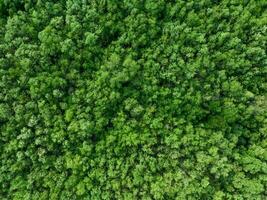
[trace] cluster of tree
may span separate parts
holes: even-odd
[[[13,199],[63,200],[74,199],[144,199],[148,200],[159,199],[241,199],[259,200],[267,198],[267,15],[267,1],[263,0],[178,0],[24,0],[0,0],[0,200]]]

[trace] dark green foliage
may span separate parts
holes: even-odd
[[[207,199],[263,200],[267,198],[267,44],[267,0],[203,0],[199,1],[189,0],[170,1],[164,0],[27,0],[0,0],[0,178],[0,199],[72,200],[77,199],[179,199]]]

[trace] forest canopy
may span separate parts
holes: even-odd
[[[263,200],[267,198],[267,37],[267,0],[261,0],[50,0],[0,0],[0,200],[72,200],[79,199],[96,200],[107,199],[184,200],[188,199],[213,200]]]

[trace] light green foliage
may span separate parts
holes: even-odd
[[[188,199],[219,200],[227,199],[238,200],[263,200],[267,198],[267,59],[266,51],[267,39],[267,0],[178,0],[24,0],[0,0],[0,199],[29,200],[122,199],[129,200],[141,199],[150,200],[171,199],[184,200]]]

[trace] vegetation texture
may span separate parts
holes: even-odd
[[[99,200],[103,199],[148,200],[172,199],[183,200],[222,200],[226,199],[241,200],[267,200],[267,40],[267,0],[68,0],[0,0],[0,200],[73,200],[78,199]]]

